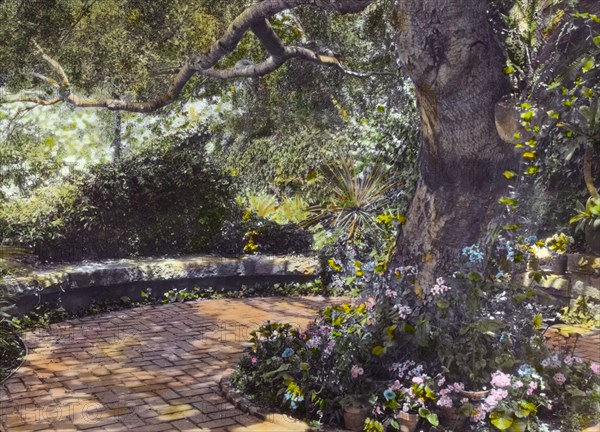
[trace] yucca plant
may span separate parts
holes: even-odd
[[[345,160],[336,164],[328,165],[323,171],[324,186],[329,195],[325,203],[309,207],[309,216],[304,224],[308,226],[320,224],[325,228],[334,231],[340,232],[345,241],[353,242],[358,236],[372,238],[382,229],[376,220],[376,216],[385,211],[390,204],[390,191],[400,184],[383,163],[379,161],[371,166],[358,171],[355,162],[351,160]]]

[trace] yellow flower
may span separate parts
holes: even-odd
[[[342,267],[332,258],[331,257],[328,261],[328,263],[329,267],[338,272],[342,272]]]
[[[251,219],[252,214],[251,210],[247,209],[246,209],[243,214],[242,217],[242,221],[247,221]]]
[[[390,214],[383,214],[376,217],[377,222],[382,224],[387,225],[391,224],[393,218],[392,217]]]

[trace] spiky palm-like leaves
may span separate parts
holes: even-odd
[[[349,159],[326,167],[323,171],[325,182],[325,186],[329,193],[329,199],[323,204],[312,206],[309,210],[310,215],[305,225],[314,225],[320,223],[327,229],[340,232],[347,241],[352,242],[359,236],[369,238],[377,234],[380,229],[376,221],[376,215],[384,211],[390,204],[389,192],[399,183],[393,177],[383,163],[378,162],[360,172],[356,172],[355,163]]]

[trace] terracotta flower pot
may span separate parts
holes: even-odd
[[[466,422],[466,418],[455,408],[439,407],[437,410],[438,415],[441,426],[449,430],[454,431],[462,431]]]
[[[488,395],[489,391],[490,390],[470,391],[466,390],[463,390],[459,393],[463,396],[467,398],[471,401],[479,401],[484,399]]]
[[[363,430],[365,421],[370,411],[370,407],[361,407],[347,406],[343,408],[344,425],[347,430],[359,432]]]
[[[400,432],[416,432],[417,425],[420,419],[419,415],[415,413],[409,413],[401,411],[396,415],[396,419],[400,422]]]

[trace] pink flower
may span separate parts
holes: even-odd
[[[413,377],[412,380],[413,383],[418,384],[422,384],[424,381],[422,377]]]
[[[550,412],[553,408],[553,405],[549,403],[547,404],[547,408]]]
[[[464,391],[464,384],[462,383],[455,383],[450,387],[453,387],[454,392],[459,392]]]
[[[573,357],[569,355],[565,357],[563,361],[564,361],[565,364],[570,365],[572,364],[574,359],[573,358]]]
[[[567,380],[564,374],[560,373],[556,373],[553,377],[554,381],[559,385],[563,385],[566,381]]]
[[[596,375],[600,375],[600,364],[593,362],[590,365],[592,372]]]
[[[436,280],[436,284],[431,288],[431,294],[435,296],[436,295],[442,294],[450,289],[451,288],[445,285],[445,281],[442,277],[438,277]]]
[[[412,309],[410,307],[406,306],[399,305],[397,306],[398,314],[399,315],[401,319],[405,319],[412,313]]]
[[[530,381],[529,387],[527,391],[527,395],[531,396],[537,388],[537,382],[533,381],[531,383]]]
[[[373,298],[369,298],[367,302],[365,304],[368,310],[373,310],[373,309],[375,305],[376,304],[374,299]]]
[[[251,363],[254,364],[258,363],[257,362],[257,358],[256,357],[252,357],[251,359]]]
[[[382,414],[382,411],[380,406],[378,404],[375,408],[376,413],[378,414]]]
[[[479,407],[473,411],[473,413],[471,417],[471,421],[475,423],[480,422],[485,420],[486,416],[486,412],[482,404],[481,406]]]
[[[515,389],[522,388],[524,385],[522,381],[520,380],[516,381],[513,385],[514,390]]]
[[[451,399],[449,396],[445,395],[444,395],[437,401],[437,405],[443,407],[452,408],[453,404]]]
[[[440,387],[444,384],[446,379],[444,378],[446,377],[442,377],[438,380],[437,385]]]
[[[507,387],[511,385],[511,380],[510,375],[503,373],[500,371],[496,371],[496,372],[492,374],[491,384],[495,387],[500,388],[502,388]]]
[[[354,379],[359,378],[357,377],[364,374],[364,369],[356,365],[353,365],[351,369],[351,374]]]

